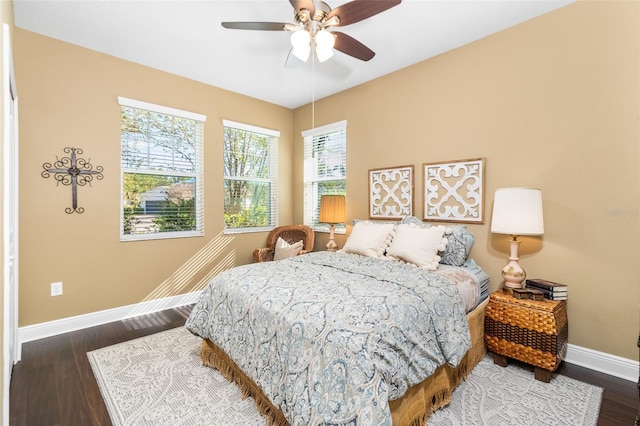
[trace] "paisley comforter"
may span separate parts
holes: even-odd
[[[227,353],[281,411],[292,425],[325,424],[392,425],[388,400],[400,398],[409,387],[422,381],[446,362],[455,368],[471,345],[468,325],[462,300],[454,284],[441,275],[398,262],[342,253],[316,252],[279,261],[251,264],[229,269],[211,280],[194,307],[186,325],[192,333],[210,340]]]

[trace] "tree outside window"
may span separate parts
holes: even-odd
[[[121,105],[122,197],[122,215],[121,240],[177,237],[203,235],[202,195],[203,191],[202,154],[204,116],[131,100],[120,98]]]
[[[277,144],[279,132],[224,120],[224,214],[225,232],[236,232],[259,231],[277,226]]]

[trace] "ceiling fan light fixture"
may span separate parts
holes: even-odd
[[[293,48],[292,53],[298,58],[304,62],[307,61],[310,54],[311,47],[310,46],[311,36],[309,32],[303,29],[291,33],[291,43]]]
[[[336,26],[340,24],[340,20],[338,16],[336,15],[335,15],[330,18],[326,20],[325,19],[324,25],[325,27],[332,26]]]
[[[318,31],[315,37],[316,44],[318,48],[325,50],[326,49],[333,49],[335,42],[335,38],[332,33],[328,31],[323,29],[323,30]]]
[[[292,53],[299,59],[304,62],[308,62],[307,61],[310,55],[311,50],[310,46],[304,46],[306,47],[293,48]]]
[[[311,54],[311,47],[315,50],[320,62],[327,60],[334,55],[334,45],[337,41],[336,50],[363,61],[368,61],[375,56],[375,52],[354,38],[342,32],[328,32],[327,29],[349,25],[372,17],[400,4],[403,0],[351,0],[333,10],[324,0],[289,0],[294,12],[294,23],[266,22],[222,22],[223,28],[234,29],[270,31],[292,31],[291,41],[292,47],[285,63],[285,67],[290,68],[298,61],[293,58],[306,62]]]
[[[293,32],[291,36],[291,44],[293,48],[301,48],[310,45],[311,36],[309,32],[304,29],[300,29],[300,30]]]
[[[334,54],[333,48],[335,43],[335,39],[334,35],[327,31],[323,29],[316,34],[315,38],[316,52],[319,62],[323,62],[331,58]]]
[[[316,52],[319,62],[323,62],[331,58],[334,54],[334,53],[333,49],[321,49],[321,48],[317,46],[316,48]]]

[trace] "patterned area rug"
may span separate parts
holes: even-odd
[[[243,400],[240,391],[213,369],[201,366],[199,355],[200,339],[192,335],[182,327],[90,352],[88,356],[113,424],[117,426],[151,425],[156,426],[201,425],[217,426],[238,425],[264,425],[265,421],[258,413],[252,398]],[[534,380],[532,371],[514,365],[504,368],[494,365],[491,357],[486,357],[453,393],[451,404],[430,417],[428,426],[461,425],[596,425],[602,396],[602,389],[556,374],[548,385]]]
[[[492,357],[486,356],[468,377],[452,394],[451,403],[445,408],[434,413],[429,419],[429,426],[448,426],[453,425],[476,426],[556,425],[570,426],[597,425],[603,389],[555,373],[550,383],[544,383],[533,379],[533,370],[510,364],[506,369],[494,364]]]

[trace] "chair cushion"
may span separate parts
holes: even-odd
[[[284,259],[298,255],[303,248],[303,241],[301,240],[295,243],[290,244],[279,236],[277,240],[275,246],[274,261]]]

